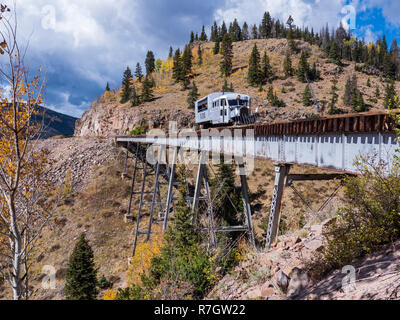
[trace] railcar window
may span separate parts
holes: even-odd
[[[232,106],[242,105],[246,105],[248,104],[248,100],[240,99],[230,99],[232,100],[228,100],[229,105]]]
[[[198,105],[198,112],[201,112],[207,110],[207,101],[201,101],[203,102],[199,102]]]

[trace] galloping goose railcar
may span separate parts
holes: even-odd
[[[242,124],[249,123],[251,116],[250,108],[251,106],[251,99],[248,95],[232,92],[215,92],[217,93],[212,93],[200,99],[195,102],[195,122],[205,127],[226,124]]]

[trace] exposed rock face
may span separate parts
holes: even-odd
[[[187,127],[193,122],[194,116],[193,112],[178,110],[174,110],[168,113],[155,109],[147,109],[145,105],[132,108],[129,104],[125,105],[107,104],[102,104],[85,111],[81,119],[77,119],[74,136],[109,136],[126,135],[136,127],[144,123],[148,124],[149,130],[155,127],[168,128],[168,121],[177,121],[178,128]]]

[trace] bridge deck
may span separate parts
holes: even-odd
[[[182,130],[175,134],[165,134],[158,130],[152,130],[146,136],[124,137],[116,137],[117,145],[124,146],[131,142],[154,143],[158,145],[177,146],[194,150],[203,150],[249,157],[266,159],[278,162],[305,165],[342,171],[358,173],[354,161],[358,155],[373,155],[391,165],[393,156],[397,148],[396,135],[394,131],[394,121],[388,112],[380,112],[378,113],[364,113],[352,114],[269,123],[265,123],[232,127],[224,127],[195,131]]]

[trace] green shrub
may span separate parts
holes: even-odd
[[[333,268],[337,268],[350,263],[353,259],[374,251],[381,245],[394,241],[400,237],[400,162],[395,158],[393,166],[389,171],[387,164],[383,162],[376,163],[373,157],[369,156],[358,160],[356,164],[362,174],[356,177],[352,177],[345,180],[344,199],[344,206],[337,211],[337,215],[326,228],[324,235],[327,240],[327,244],[318,258],[318,268],[320,273],[325,273]]]

